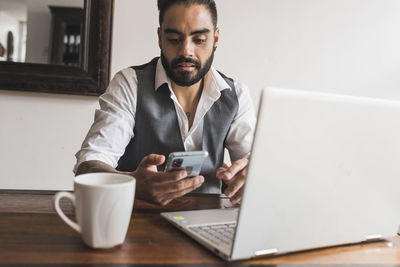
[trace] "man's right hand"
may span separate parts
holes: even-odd
[[[131,174],[136,178],[136,196],[141,199],[164,206],[174,199],[182,196],[196,189],[202,185],[204,181],[204,176],[198,176],[190,178],[186,178],[187,174],[185,170],[169,172],[160,172],[157,170],[157,166],[164,164],[165,158],[163,155],[151,154],[143,158],[136,171]]]

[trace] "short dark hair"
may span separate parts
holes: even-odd
[[[157,2],[159,13],[159,23],[161,27],[163,21],[166,10],[171,6],[175,4],[183,4],[187,6],[190,6],[195,4],[199,5],[203,5],[207,7],[209,9],[214,27],[215,29],[217,26],[218,17],[217,14],[217,10],[216,5],[214,0],[157,0]]]

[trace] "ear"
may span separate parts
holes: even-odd
[[[157,31],[158,37],[158,43],[160,50],[161,48],[161,29],[159,26]]]
[[[219,28],[216,28],[214,35],[214,47],[215,49],[218,45],[219,39],[219,35],[220,31]]]

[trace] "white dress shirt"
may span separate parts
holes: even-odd
[[[124,153],[126,147],[134,136],[134,132],[137,95],[137,78],[135,70],[131,68],[127,68],[118,72],[111,81],[106,91],[99,99],[100,109],[95,110],[95,119],[80,149],[76,154],[77,162],[74,169],[75,172],[80,163],[91,160],[99,160],[115,168],[119,159]],[[203,90],[197,108],[192,126],[189,130],[189,122],[184,111],[172,89],[171,83],[159,59],[156,67],[155,90],[165,83],[167,83],[171,93],[170,97],[174,102],[183,143],[186,151],[202,150],[202,136],[204,124],[203,118],[214,102],[218,100],[223,89],[231,89],[221,75],[212,67],[205,77]],[[226,145],[232,162],[241,158],[249,156],[256,121],[254,107],[250,96],[248,87],[241,83],[234,81],[239,104],[238,111],[231,125],[226,141]]]

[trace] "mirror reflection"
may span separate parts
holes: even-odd
[[[32,63],[65,65],[70,66],[79,66],[82,58],[81,47],[82,35],[84,28],[84,0],[0,0],[0,61],[27,62]]]

